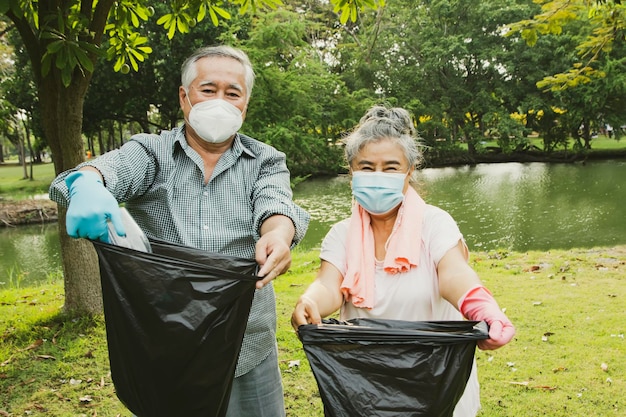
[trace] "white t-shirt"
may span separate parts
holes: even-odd
[[[462,314],[446,300],[442,298],[439,291],[437,269],[438,263],[447,252],[458,244],[459,240],[463,241],[463,237],[455,221],[446,211],[428,204],[425,209],[422,230],[422,243],[419,266],[405,273],[391,274],[384,272],[381,261],[376,260],[375,281],[375,306],[371,309],[355,307],[351,302],[344,303],[341,312],[341,319],[366,318],[418,321],[463,320]],[[331,263],[344,275],[347,269],[346,262],[346,243],[350,219],[348,218],[334,225],[324,239],[322,243],[320,258]],[[454,417],[474,417],[480,408],[479,389],[475,362],[464,393],[455,408]]]

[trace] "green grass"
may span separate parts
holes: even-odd
[[[604,135],[599,135],[597,138],[593,138],[591,142],[591,146],[593,150],[615,150],[626,149],[626,138],[623,137],[618,140],[614,138],[607,138],[609,137]]]
[[[25,178],[23,167],[15,163],[0,164],[0,197],[17,200],[30,197],[39,194],[47,194],[50,185],[55,176],[54,164],[50,163],[45,163],[33,165],[33,179]],[[27,175],[30,176],[30,166],[27,166]]]
[[[626,415],[626,343],[624,336],[626,329],[626,247],[519,253],[492,252],[476,253],[472,256],[472,264],[517,327],[517,335],[511,343],[496,351],[476,351],[482,393],[482,417],[501,416],[600,417]],[[56,281],[35,288],[0,290],[0,416],[130,416],[116,398],[109,373],[103,316],[73,318],[62,315],[63,293],[61,276]],[[278,341],[288,417],[321,417],[323,413],[317,387],[299,340],[290,326],[290,314],[297,298],[314,278],[318,263],[317,253],[295,250],[291,271],[275,281],[278,312]]]
[[[621,138],[619,141],[614,138],[609,138],[605,135],[600,135],[597,137],[592,139],[591,144],[592,151],[601,151],[622,150],[626,149],[626,138]],[[543,149],[544,147],[543,139],[539,137],[529,137],[530,143],[539,149]],[[493,140],[486,140],[483,145],[485,147],[498,147],[497,141]],[[568,150],[573,150],[574,141],[571,138],[568,142]],[[562,147],[558,147],[557,150],[562,150]],[[465,144],[464,146],[465,150],[467,147]]]

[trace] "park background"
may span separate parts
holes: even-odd
[[[10,200],[46,191],[50,178],[37,178],[34,167],[53,160],[55,172],[122,145],[132,133],[169,129],[181,122],[176,96],[181,62],[195,47],[224,42],[246,49],[255,65],[257,80],[243,131],[286,152],[294,187],[310,178],[345,173],[339,142],[371,104],[386,103],[408,108],[425,145],[425,167],[512,161],[578,162],[625,157],[621,139],[625,122],[624,5],[613,1],[404,1],[353,1],[286,1],[275,10],[255,1],[256,13],[238,14],[249,2],[228,2],[219,9],[210,1],[203,20],[195,2],[111,2],[103,37],[90,35],[87,2],[59,2],[59,9],[13,1],[1,1],[2,57],[0,140],[4,164],[21,166],[20,178],[0,183],[3,199]],[[478,353],[486,415],[620,415],[624,413],[623,321],[623,285],[624,251],[620,247],[512,254],[505,250],[476,254],[475,266],[509,309],[520,331],[517,343],[496,354]],[[115,415],[125,412],[114,397],[107,366],[93,264],[67,260],[65,277],[56,276],[42,287],[2,291],[1,412],[10,415]],[[321,415],[315,386],[293,332],[284,321],[303,285],[313,278],[316,253],[295,253],[294,268],[277,286],[281,318],[281,360],[292,415]],[[523,377],[515,373],[524,362]]]

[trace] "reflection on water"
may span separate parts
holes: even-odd
[[[446,168],[426,169],[420,172],[420,192],[427,202],[447,210],[456,220],[471,250],[509,249],[517,251],[559,249],[626,244],[626,188],[622,183],[626,177],[626,161],[604,161],[581,164],[508,163]],[[45,281],[48,273],[60,269],[57,224],[0,229],[0,289],[20,274],[27,282]],[[310,180],[298,185],[294,193],[295,201],[311,213],[311,224],[301,247],[305,249],[317,248],[330,226],[350,215],[351,201],[349,176],[340,176],[335,178]]]
[[[46,280],[50,274],[54,274],[61,270],[60,247],[56,222],[46,224],[30,225],[15,227],[7,227],[0,229],[0,288],[7,287],[12,288]]]
[[[620,179],[626,178],[626,161],[603,161],[584,164],[510,163],[428,169],[420,171],[420,192],[427,202],[445,209],[455,218],[471,250],[507,249],[519,251],[626,244],[626,216],[621,212],[626,205],[626,190]],[[349,176],[330,180],[312,180],[300,185],[295,192],[296,201],[312,213],[312,225],[302,245],[307,248],[318,247],[323,236],[335,220],[349,216],[350,210]]]

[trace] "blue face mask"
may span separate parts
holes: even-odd
[[[393,173],[361,171],[354,171],[352,175],[352,193],[357,202],[368,212],[374,214],[383,214],[388,212],[399,205],[403,201],[404,197],[403,191],[405,185],[406,173]]]

